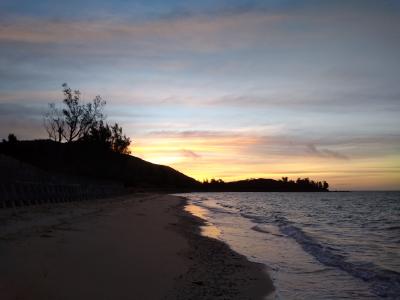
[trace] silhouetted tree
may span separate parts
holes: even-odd
[[[61,110],[57,108],[55,104],[50,102],[49,106],[49,110],[45,113],[44,118],[44,126],[47,132],[50,139],[58,142],[62,142],[64,134],[65,128],[65,121],[64,116]]]
[[[15,134],[11,133],[8,135],[8,142],[11,143],[16,143],[18,140]]]
[[[129,145],[130,147],[131,142],[130,138],[123,134],[122,129],[116,122],[111,128],[112,134],[112,150],[115,152],[125,154],[130,154]]]
[[[323,181],[323,189],[328,190],[329,186],[329,184],[325,181]]]
[[[107,123],[106,125],[102,120],[96,125],[98,126],[92,126],[89,131],[82,139],[83,142],[94,144],[103,148],[107,149],[111,149],[111,131]]]
[[[63,135],[67,142],[78,140],[84,136],[87,135],[91,128],[96,125],[105,118],[102,111],[106,103],[100,96],[96,96],[91,103],[81,103],[80,95],[81,95],[79,90],[72,91],[67,84],[63,84],[63,88],[64,98],[63,102],[66,108],[62,109],[65,121],[65,129]]]
[[[59,142],[65,141],[69,143],[75,141],[87,142],[113,151],[119,153],[126,154],[130,154],[129,147],[131,143],[130,138],[123,134],[122,128],[116,122],[112,127],[104,122],[105,116],[103,113],[103,109],[106,103],[100,96],[96,96],[90,103],[82,103],[80,91],[69,88],[67,84],[62,84],[64,97],[62,108],[58,108],[54,103],[49,104],[49,109],[44,116],[44,125],[50,139]]]
[[[116,122],[112,127],[102,121],[100,121],[96,126],[92,126],[89,131],[82,140],[113,151],[118,153],[125,154],[130,154],[129,145],[130,147],[131,142],[130,138],[123,134],[122,129]]]
[[[15,134],[11,133],[8,135],[8,139],[7,140],[3,139],[2,140],[3,144],[4,143],[14,144],[18,142],[18,140]]]
[[[64,108],[57,108],[54,103],[49,104],[49,110],[44,117],[44,124],[50,139],[60,142],[64,139],[67,142],[77,141],[87,135],[91,128],[97,125],[100,121],[106,119],[102,111],[106,103],[99,95],[95,97],[92,102],[82,104],[80,90],[73,90],[66,84],[62,84],[64,97],[63,102]]]

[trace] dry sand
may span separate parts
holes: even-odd
[[[17,216],[10,216],[10,211],[6,210],[0,211],[0,299],[178,299],[260,299],[272,290],[272,284],[260,265],[248,262],[245,258],[232,251],[222,242],[200,236],[198,232],[201,221],[183,211],[184,200],[175,196],[148,194],[135,194],[114,199],[69,203],[21,209]]]

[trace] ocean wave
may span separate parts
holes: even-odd
[[[200,200],[192,200],[191,203],[195,205],[205,209],[209,211],[214,213],[231,214],[235,214],[234,212],[230,211],[223,207],[222,206],[218,207],[208,205]]]
[[[348,273],[354,277],[361,279],[369,284],[372,292],[378,296],[390,299],[399,299],[400,291],[400,273],[393,271],[381,268],[372,263],[352,262],[347,261],[345,255],[341,254],[337,248],[330,246],[324,245],[317,240],[305,233],[302,229],[298,227],[281,215],[275,215],[273,222],[265,217],[252,214],[248,214],[242,213],[241,216],[252,220],[253,223],[261,224],[274,223],[284,235],[294,239],[303,249],[303,250],[311,255],[324,265],[340,269]],[[269,234],[275,234],[257,225],[251,228],[252,230]]]
[[[388,231],[393,230],[400,230],[400,226],[390,226],[383,229],[386,230],[390,230]]]
[[[280,237],[283,237],[283,235],[272,232],[268,230],[262,228],[256,225],[256,226],[251,227],[251,229],[255,231],[269,234]]]
[[[327,266],[338,268],[348,273],[353,276],[361,279],[366,282],[368,282],[373,292],[380,297],[386,297],[392,299],[398,299],[400,292],[400,273],[393,271],[380,268],[372,263],[350,262],[346,260],[346,256],[335,252],[334,248],[325,246],[317,242],[318,241],[304,233],[302,229],[292,225],[280,224],[279,227],[282,233],[292,238],[301,245],[303,249],[317,259],[321,263]]]
[[[300,294],[303,299],[319,298],[346,299],[358,298],[369,299],[373,298],[400,299],[400,273],[396,250],[400,242],[398,232],[400,228],[397,211],[400,211],[400,203],[397,198],[393,201],[384,193],[319,194],[312,195],[260,193],[262,194],[223,194],[191,197],[193,204],[203,207],[209,211],[208,218],[217,222],[222,218],[220,226],[236,226],[235,218],[240,216],[249,220],[252,224],[241,222],[235,230],[224,233],[234,245],[250,258],[255,257],[270,266],[274,266],[279,274],[276,278],[278,290],[288,298],[296,298]],[[272,254],[263,250],[272,244],[272,249],[278,252],[294,242],[301,247],[291,247],[286,254],[290,257]],[[304,290],[293,292],[292,285],[286,285],[286,275],[293,279],[295,283],[303,286]],[[309,297],[306,287],[315,288],[315,283],[322,289],[315,292],[316,297]],[[242,241],[246,238],[252,238],[253,247]],[[232,217],[220,214],[232,213]],[[303,281],[302,274],[307,274]],[[250,228],[254,233],[247,232]]]
[[[258,223],[268,223],[268,221],[266,217],[250,214],[242,213],[240,215],[245,218],[250,219],[253,221],[251,222]]]

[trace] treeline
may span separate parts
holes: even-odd
[[[220,179],[216,180],[214,179],[202,181],[202,190],[216,192],[250,192],[325,192],[329,191],[329,184],[325,181],[315,181],[308,178],[298,178],[296,181],[287,179],[289,178],[284,176],[281,180],[265,179],[261,178],[257,179],[250,179],[231,182],[225,182]]]

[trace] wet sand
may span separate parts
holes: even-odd
[[[202,221],[183,210],[185,199],[167,195],[145,194],[136,194],[122,197],[88,202],[56,204],[49,206],[33,207],[20,209],[17,216],[11,216],[11,210],[0,210],[0,299],[261,299],[273,289],[271,281],[260,265],[249,262],[243,257],[234,252],[222,242],[201,236],[198,231]]]

